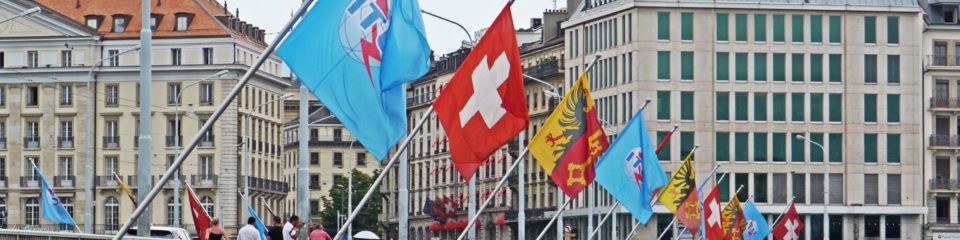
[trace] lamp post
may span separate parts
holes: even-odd
[[[86,125],[87,131],[94,131],[86,133],[86,144],[85,179],[84,224],[84,232],[93,233],[93,217],[92,213],[94,205],[94,196],[93,192],[94,184],[93,180],[95,171],[94,166],[94,148],[95,125],[94,120],[96,101],[96,87],[92,85],[94,71],[101,66],[102,62],[126,53],[139,50],[139,45],[132,48],[121,51],[116,54],[100,59],[89,69],[86,84],[89,92],[88,97],[86,120]]]
[[[824,158],[823,159],[824,172],[823,187],[823,234],[824,239],[828,239],[829,229],[828,211],[827,209],[829,200],[828,189],[829,174],[829,170],[826,157],[826,152],[821,144],[817,142],[811,140],[802,135],[798,134],[795,135],[796,139],[806,141],[819,148],[823,154]]]
[[[251,174],[252,174],[250,160],[250,137],[252,129],[251,125],[252,118],[252,114],[258,111],[261,107],[272,103],[278,101],[283,100],[289,98],[293,96],[293,94],[288,93],[276,99],[271,100],[260,104],[255,106],[247,115],[247,120],[245,121],[246,129],[244,138],[244,158],[242,164],[243,164],[244,178],[244,195],[249,197],[249,186]],[[242,211],[244,216],[243,219],[249,218],[249,213]],[[250,205],[249,199],[244,199],[246,205]]]
[[[184,90],[190,87],[198,84],[204,81],[227,74],[229,70],[223,70],[221,71],[209,76],[195,81],[181,88],[177,93],[175,97],[176,102],[175,109],[175,117],[176,127],[174,130],[174,142],[175,156],[179,158],[180,142],[180,130],[181,126],[180,119],[180,111],[179,107],[181,104],[181,97]],[[174,226],[179,227],[180,225],[180,201],[179,197],[180,187],[180,170],[175,174],[173,183],[174,191],[173,197],[174,205]],[[217,194],[218,198],[219,198],[221,194]]]
[[[35,7],[33,8],[27,9],[22,12],[18,13],[18,14],[3,20],[0,23],[1,24],[14,20],[18,18],[30,15],[41,12],[41,8],[39,7]]]

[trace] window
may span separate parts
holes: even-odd
[[[887,83],[892,84],[899,84],[901,75],[900,62],[900,55],[887,55]]]
[[[189,18],[185,15],[179,14],[176,17],[175,27],[174,31],[187,31],[188,29]]]
[[[694,132],[680,132],[680,148],[681,152],[680,152],[682,157],[686,158],[693,148],[695,139],[694,138]]]
[[[803,122],[805,119],[805,110],[804,103],[805,93],[801,92],[796,92],[791,94],[791,109],[792,113],[791,121],[796,122]]]
[[[746,81],[748,77],[748,53],[736,53],[735,58],[736,70],[735,77],[737,81]]]
[[[39,65],[39,59],[38,52],[36,51],[29,51],[27,52],[28,56],[28,68],[37,68]]]
[[[113,31],[115,33],[124,33],[127,26],[127,17],[119,16],[114,16],[113,19],[114,20]]]
[[[824,152],[818,147],[811,143],[810,144],[810,162],[824,162]],[[815,142],[820,144],[824,144],[824,133],[809,133],[810,141]]]
[[[830,93],[828,99],[829,97],[829,121],[831,122],[838,123],[842,121],[842,117],[843,113],[842,108],[842,94],[838,94]]]
[[[668,139],[664,145],[663,149],[665,149],[665,151],[661,151],[661,152],[657,154],[659,160],[662,161],[669,161],[670,159],[671,154],[670,147],[670,142]],[[658,131],[657,134],[657,141],[658,143],[663,142],[663,141],[670,133],[666,131]]]
[[[887,108],[886,106],[887,113],[887,123],[900,123],[900,94],[887,94]]]
[[[27,198],[25,206],[25,216],[24,220],[26,225],[39,226],[40,209],[39,202],[37,198]]]
[[[60,105],[63,106],[71,106],[72,104],[72,86],[70,85],[61,85],[60,88]]]
[[[772,173],[772,185],[773,203],[780,204],[787,204],[787,173]]]
[[[766,40],[766,15],[764,14],[755,14],[754,17],[754,24],[755,30],[754,28],[755,40],[753,41],[760,42],[765,42]]]
[[[94,29],[98,29],[99,27],[99,23],[100,21],[98,16],[87,16],[85,20],[85,22],[86,26],[87,26]]]
[[[841,16],[829,16],[829,42],[832,43],[841,43],[842,36],[841,29]]]
[[[681,80],[694,80],[694,52],[686,51],[681,52]]]
[[[657,91],[657,120],[671,120],[671,111],[670,106],[671,106],[670,102],[671,92],[669,91]]]
[[[728,41],[729,28],[728,13],[716,13],[716,37],[718,42],[724,42]]]
[[[200,200],[201,208],[202,206],[204,210],[208,216],[215,216],[214,213],[214,201],[211,197],[207,196],[203,196]]]
[[[71,176],[71,178],[74,174],[73,171],[73,161],[72,157],[66,156],[62,156],[60,157],[59,158],[59,175],[62,176]]]
[[[792,20],[791,18],[792,24],[792,42],[795,43],[801,43],[804,41],[803,30],[804,20],[804,16],[802,15],[792,15]]]
[[[786,93],[773,93],[773,121],[778,122],[782,122],[786,121],[786,114],[785,116],[786,108]]]
[[[150,24],[151,31],[156,31],[158,25],[161,17],[163,15],[155,14],[150,14],[152,15],[150,19]]]
[[[823,109],[824,111],[823,102],[823,93],[810,93],[810,122],[823,122]]]
[[[754,53],[754,80],[758,82],[763,82],[767,81],[767,53]]]
[[[877,123],[877,94],[864,94],[864,112],[863,114],[864,118],[864,122],[869,123]]]
[[[823,54],[810,54],[810,82],[823,83]]]
[[[735,196],[739,199],[743,199],[742,201],[746,201],[749,197],[750,193],[749,180],[749,173],[733,173],[732,177],[734,181],[733,182],[735,187],[739,188],[739,186],[744,186],[744,190],[737,192]]]
[[[200,104],[203,105],[212,105],[213,103],[213,84],[211,83],[203,83],[199,85],[200,89]]]
[[[33,141],[39,141],[40,133],[39,125],[37,121],[27,121],[26,127],[26,131],[25,135]]]
[[[657,214],[656,217],[657,215],[656,221],[657,233],[661,233],[664,235],[673,236],[673,232],[674,232],[673,228],[670,227],[672,222],[675,220],[671,214]]]
[[[694,120],[694,92],[681,92],[681,120],[687,120],[691,121]]]
[[[802,174],[791,173],[792,177],[792,194],[794,202],[799,203],[806,203],[806,175]]]
[[[199,166],[198,173],[202,179],[210,179],[214,175],[214,171],[215,167],[212,155],[199,155]]]
[[[119,50],[108,50],[108,55],[110,58],[109,62],[109,66],[119,66]]]
[[[887,205],[897,205],[901,204],[901,174],[887,174],[887,181],[885,185],[887,189]],[[889,236],[889,227],[888,230],[888,238]]]
[[[765,122],[767,119],[767,93],[763,92],[754,92],[754,121],[761,122]]]
[[[736,92],[735,95],[735,121],[748,121],[748,105],[749,107],[748,98],[748,92]]]
[[[174,225],[175,217],[176,215],[174,214],[176,210],[179,206],[180,205],[175,203],[173,197],[170,197],[167,202],[166,217],[166,224],[169,225]]]
[[[804,62],[804,54],[791,54],[791,60],[792,70],[791,68],[792,76],[792,82],[804,82],[804,71],[806,70]]]
[[[754,183],[753,190],[754,188],[753,194],[755,202],[766,203],[768,202],[767,183],[768,179],[766,173],[754,173]]]
[[[869,163],[874,163],[878,162],[877,149],[877,134],[866,133],[868,134],[864,134],[864,140],[863,144],[864,154],[864,162]]]
[[[729,81],[729,53],[725,52],[717,52],[716,55],[716,77],[718,81]]]
[[[838,163],[842,162],[843,150],[843,135],[840,133],[830,133],[828,136],[829,140],[828,144],[829,156],[829,161],[832,163]]]
[[[6,94],[5,87],[1,86],[0,87],[0,107],[4,107],[6,102]],[[2,57],[1,55],[0,57]],[[1,66],[0,68],[2,68]]]
[[[747,41],[747,14],[741,13],[737,14],[735,14],[735,41],[739,42],[743,42]]]
[[[806,162],[805,158],[806,156],[805,151],[806,145],[806,141],[796,138],[796,135],[804,136],[804,133],[794,133],[789,136],[791,140],[791,162]]]
[[[336,166],[343,166],[343,154],[340,152],[334,152],[333,155],[333,164]]]
[[[865,16],[864,19],[864,32],[865,30],[864,39],[864,43],[869,44],[875,44],[876,42],[876,16]]]
[[[901,163],[901,134],[887,134],[887,163]]]
[[[734,157],[735,161],[742,162],[750,161],[748,155],[749,151],[749,133],[745,132],[738,132],[734,134],[735,148]]]
[[[658,40],[669,40],[670,38],[670,13],[668,12],[658,12]]]
[[[657,54],[657,79],[662,80],[670,80],[670,51],[658,51]]]
[[[878,174],[864,174],[864,191],[863,189],[864,197],[864,205],[878,205],[879,201]]]
[[[72,66],[72,51],[68,50],[62,50],[61,53],[61,66],[64,67],[68,67]]]
[[[60,121],[60,137],[67,138],[72,141],[73,135],[73,125],[72,121]]]
[[[213,64],[213,48],[203,48],[203,63],[204,65],[208,65]]]
[[[7,166],[6,163],[6,157],[0,157],[0,177],[5,177],[9,174],[6,173]]]
[[[682,12],[681,15],[681,41],[693,41],[693,12]]]
[[[167,94],[168,100],[168,105],[179,105],[180,103],[179,99],[178,99],[180,92],[181,87],[180,83],[172,83],[168,84]]]
[[[811,35],[810,38],[810,42],[815,43],[822,43],[823,41],[822,37],[823,33],[822,25],[823,19],[823,15],[810,15],[810,31]]]
[[[829,81],[832,83],[838,83],[842,81],[842,59],[840,54],[829,54]]]
[[[719,178],[715,178],[716,183],[716,187],[719,188],[718,190],[720,201],[723,202],[729,201],[730,197],[730,182],[729,178],[732,178],[732,176],[729,177],[721,179]]]
[[[105,159],[105,163],[104,168],[105,166],[105,172],[107,175],[111,175],[117,173],[119,173],[118,164],[118,157],[116,156],[106,156]]]
[[[26,92],[26,96],[25,102],[26,100],[26,106],[31,107],[37,107],[39,103],[39,94],[40,94],[38,86],[29,86],[25,88]]]
[[[782,53],[773,53],[773,82],[785,82],[785,58],[786,54]]]
[[[730,159],[730,155],[729,151],[730,147],[730,136],[729,132],[716,132],[716,161],[728,162]]]
[[[182,49],[178,48],[174,48],[172,49],[171,50],[171,65],[178,66],[182,64]]]
[[[318,152],[311,152],[310,155],[310,165],[319,165],[320,158]]]
[[[717,92],[716,95],[717,100],[716,101],[716,121],[729,121],[729,92]]]
[[[754,139],[753,141],[754,145],[753,149],[754,153],[754,162],[768,162],[767,155],[767,133],[763,132],[755,132],[754,135]]]
[[[785,24],[785,16],[783,15],[773,15],[773,42],[781,43],[785,41],[785,30],[784,32]]]
[[[888,44],[899,44],[899,17],[897,16],[888,16],[887,19],[887,38]]]
[[[118,106],[119,94],[119,86],[117,85],[105,85],[106,94],[105,98],[106,97],[105,105],[114,107]]]
[[[366,153],[362,152],[358,152],[357,154],[356,152],[356,166],[366,166]]]
[[[320,182],[319,175],[315,174],[310,174],[309,179],[309,188],[315,190],[320,188]]]
[[[809,190],[810,194],[810,204],[824,204],[824,197],[823,193],[825,189],[824,188],[824,174],[820,173],[811,173],[810,176]]]

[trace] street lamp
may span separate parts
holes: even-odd
[[[250,178],[252,173],[250,165],[250,137],[252,129],[251,124],[252,118],[252,114],[257,111],[262,107],[266,105],[270,104],[274,102],[284,100],[293,96],[293,93],[288,93],[276,99],[271,100],[260,104],[255,106],[246,116],[247,120],[245,121],[246,129],[244,139],[244,157],[243,162],[244,176],[244,195],[249,196],[249,188]],[[250,204],[248,199],[244,199],[245,203],[248,205]],[[244,213],[245,218],[250,213]]]
[[[26,16],[41,12],[41,8],[39,7],[35,7],[23,11],[9,18],[0,21],[0,24],[2,24],[13,20],[17,18]]]
[[[86,139],[86,153],[85,172],[86,182],[85,195],[84,228],[85,232],[93,232],[93,218],[92,211],[94,207],[94,196],[93,191],[94,185],[93,181],[95,172],[94,165],[94,138],[95,132],[88,132]],[[94,119],[96,102],[96,87],[92,85],[94,71],[101,66],[102,62],[119,56],[126,53],[139,50],[141,47],[138,45],[131,48],[121,51],[116,54],[100,59],[94,63],[92,67],[89,69],[86,84],[89,92],[88,97],[86,120],[86,125],[87,131],[93,131],[95,127]]]
[[[181,88],[177,93],[175,97],[176,102],[175,109],[175,117],[176,127],[174,130],[174,141],[175,157],[179,157],[180,143],[180,111],[179,107],[181,104],[181,96],[184,90],[201,82],[227,74],[229,70],[223,70],[214,74],[195,81]],[[178,168],[177,174],[174,175],[174,180],[173,184],[174,190],[173,198],[174,204],[174,226],[180,227],[180,202],[179,198],[180,186],[180,172]],[[219,198],[221,194],[217,194],[218,198]]]
[[[823,159],[824,172],[823,185],[823,234],[824,239],[828,239],[829,227],[828,212],[827,207],[829,198],[828,191],[829,170],[826,157],[826,152],[821,144],[817,142],[811,140],[800,134],[795,135],[795,139],[806,141],[819,148],[823,154],[824,158]]]

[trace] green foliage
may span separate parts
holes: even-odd
[[[347,216],[347,206],[348,177],[341,177],[336,180],[333,187],[329,188],[329,196],[320,199],[324,207],[320,214],[325,229],[329,232],[336,232],[338,225],[338,212],[343,215],[344,220]],[[378,217],[382,212],[382,194],[378,191],[374,191],[374,193],[353,222],[353,231],[350,235],[360,231],[371,231],[382,237],[383,232],[379,223]],[[376,170],[372,176],[363,173],[357,170],[353,170],[353,204],[350,209],[356,207],[359,202],[363,197],[373,183],[376,177],[380,174],[380,170]]]

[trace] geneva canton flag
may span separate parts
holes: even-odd
[[[596,164],[596,171],[603,174],[596,174],[596,181],[606,189],[630,211],[641,223],[646,224],[653,212],[650,202],[653,197],[653,191],[665,185],[667,181],[667,177],[661,167],[654,149],[654,144],[649,137],[642,112],[635,114],[621,134]]]
[[[403,84],[423,76],[429,69],[431,50],[427,43],[419,5],[416,0],[329,0],[318,1],[286,38],[276,52],[306,86],[357,138],[378,160],[382,160],[396,142],[406,134],[405,102]]]

